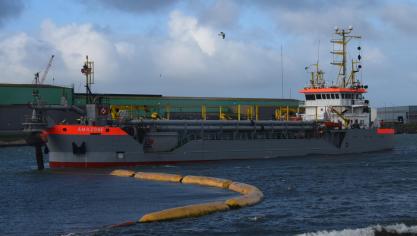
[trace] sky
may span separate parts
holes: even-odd
[[[335,82],[338,70],[330,64],[333,59],[331,40],[334,36],[335,27],[344,28],[353,27],[352,34],[362,36],[361,40],[352,40],[350,44],[349,59],[356,58],[358,54],[357,47],[361,46],[362,68],[357,77],[369,87],[367,97],[375,107],[402,105],[417,105],[417,19],[417,2],[404,0],[352,0],[348,1],[342,0],[204,0],[87,0],[0,0],[0,83],[32,83],[35,73],[44,71],[51,55],[55,57],[45,83],[74,87],[76,91],[83,91],[84,76],[79,72],[87,55],[95,64],[93,92],[104,93],[160,94],[168,96],[177,96],[290,98],[303,99],[298,90],[308,85],[309,75],[304,68],[319,61],[328,83]],[[225,33],[225,39],[219,36],[220,31]]]

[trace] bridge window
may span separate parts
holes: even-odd
[[[339,94],[335,94],[336,99],[339,99]]]
[[[334,99],[335,99],[335,94],[331,94],[331,98]]]
[[[315,98],[314,94],[306,94],[305,97],[306,95],[306,100],[315,100]]]
[[[327,99],[330,99],[330,94],[325,94]]]
[[[347,94],[342,94],[342,99],[352,99],[352,94],[346,93]]]
[[[321,99],[321,94],[316,94],[316,99]]]

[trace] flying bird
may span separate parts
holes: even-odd
[[[220,32],[218,35],[223,39],[225,39],[225,33],[224,32]]]

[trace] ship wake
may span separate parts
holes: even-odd
[[[402,223],[396,224],[384,226],[380,225],[370,226],[365,228],[351,229],[336,230],[326,231],[308,232],[310,233],[299,234],[299,236],[394,236],[399,235],[406,236],[417,235],[417,226],[408,226]]]

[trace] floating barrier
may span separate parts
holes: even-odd
[[[232,183],[232,181],[224,179],[210,177],[200,176],[194,176],[188,175],[190,176],[186,176],[182,179],[182,183],[187,184],[196,184],[206,186],[216,187],[221,188],[228,189],[230,184]]]
[[[122,177],[133,177],[135,175],[135,171],[127,170],[122,170],[118,169],[120,170],[113,170],[110,174],[110,175]]]
[[[134,177],[139,179],[146,180],[160,181],[171,182],[181,182],[183,178],[181,175],[172,174],[158,173],[152,173],[140,172],[136,172],[136,174],[134,174]]]
[[[138,222],[132,221],[127,221],[127,222],[116,224],[110,226],[110,228],[114,228],[125,227],[131,226],[136,224]]]
[[[240,208],[242,207],[254,205],[261,201],[263,197],[263,194],[256,194],[252,193],[252,194],[245,195],[238,197],[229,199],[225,201],[226,204],[232,208]]]
[[[221,211],[253,205],[259,203],[263,198],[263,193],[256,187],[245,183],[233,182],[230,180],[225,179],[201,176],[183,176],[174,174],[156,173],[136,172],[128,170],[113,170],[110,175],[126,177],[133,177],[138,179],[147,180],[173,182],[188,184],[195,184],[205,186],[215,187],[237,192],[243,195],[220,202],[212,202],[200,204],[196,204],[173,208],[146,214],[139,219],[137,222],[144,223],[180,219],[180,218],[195,217],[206,215],[215,212]],[[130,223],[114,225],[118,227],[131,225],[131,221]]]
[[[253,205],[263,200],[263,193],[256,187],[248,184],[236,182],[234,182],[229,185],[229,190],[237,192],[242,194],[244,196],[233,198],[226,200],[226,204],[230,206],[232,208],[239,208],[241,207]]]
[[[254,186],[243,183],[235,182],[234,182],[229,185],[229,190],[237,192],[242,194],[245,195],[253,193],[261,193],[261,191],[257,188]]]
[[[206,215],[215,212],[221,211],[225,211],[230,209],[226,203],[222,202],[211,202],[207,203],[188,205],[182,207],[172,208],[156,212],[153,212],[145,215],[139,219],[139,223],[145,223],[159,221],[171,220],[192,217],[196,217]]]

